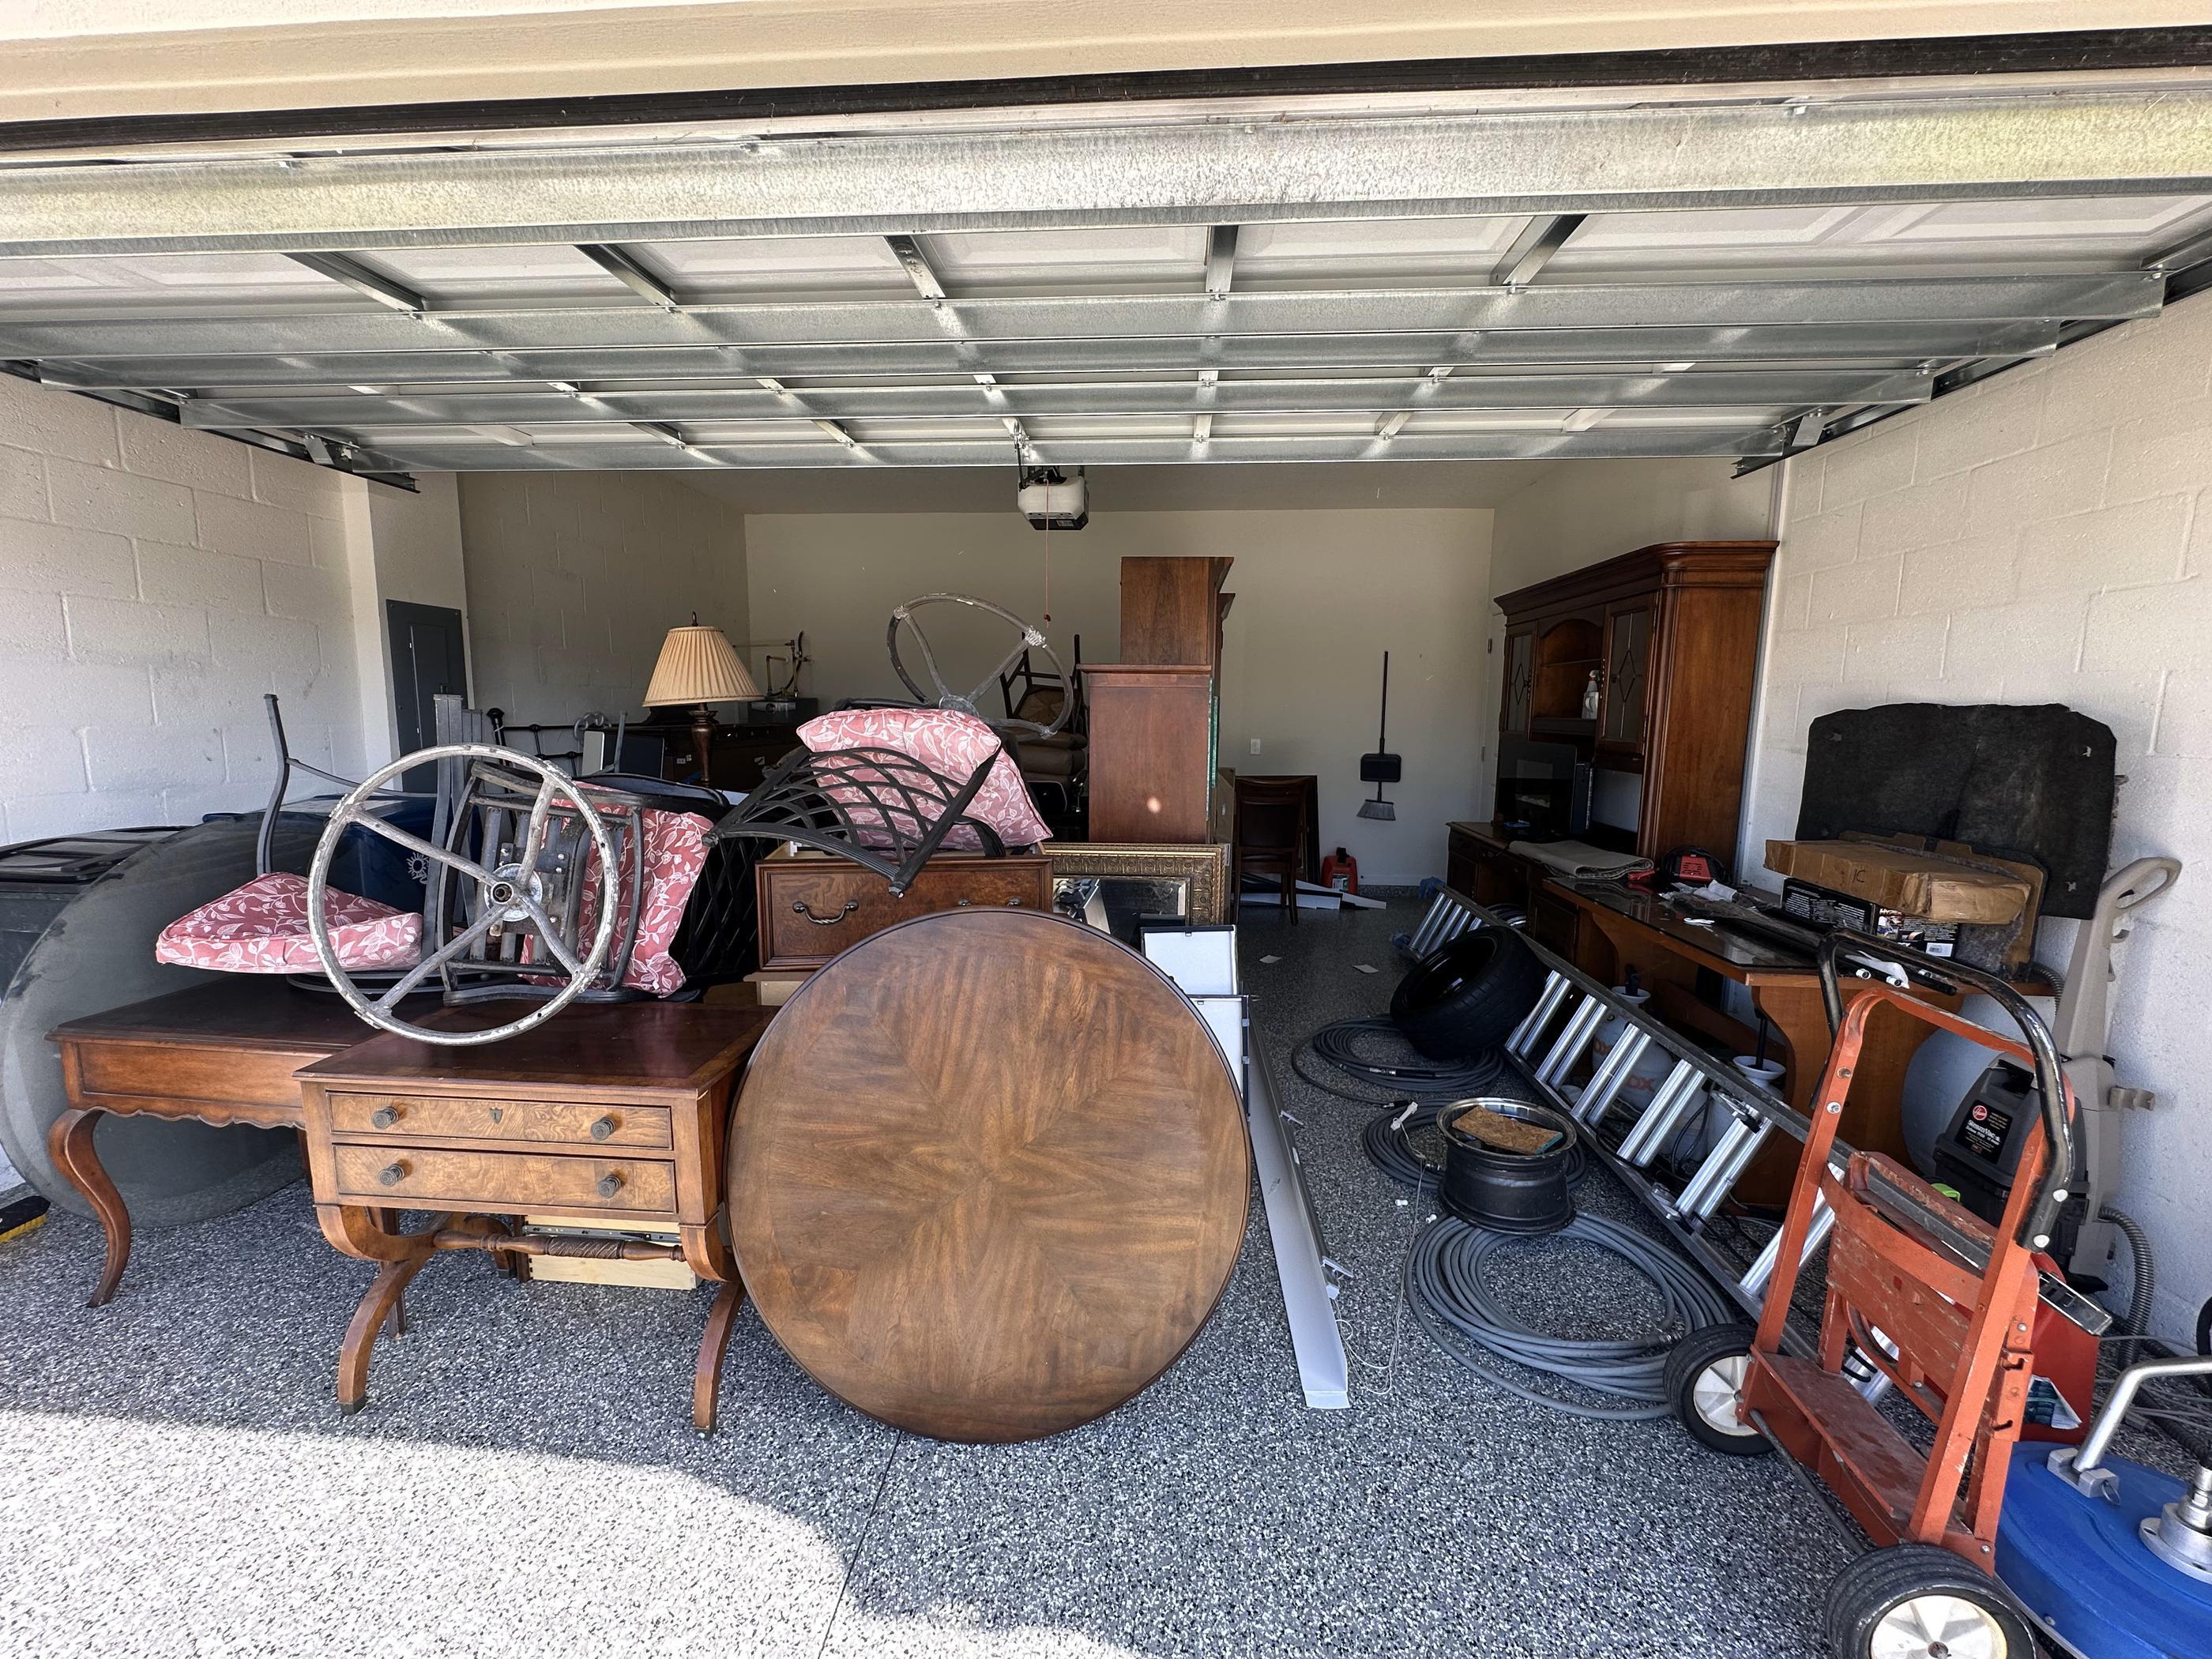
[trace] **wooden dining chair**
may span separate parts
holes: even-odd
[[[1246,872],[1279,877],[1283,901],[1295,926],[1297,917],[1297,881],[1304,874],[1305,851],[1310,833],[1308,784],[1304,779],[1261,779],[1239,776],[1235,781],[1235,817],[1232,837],[1232,878],[1235,889],[1241,896]]]

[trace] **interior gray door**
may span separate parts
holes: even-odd
[[[388,630],[398,740],[403,753],[436,744],[434,697],[447,693],[466,696],[466,669],[463,616],[458,609],[393,600],[387,602]],[[404,788],[426,791],[434,787],[432,769],[426,767],[410,771],[402,781]]]

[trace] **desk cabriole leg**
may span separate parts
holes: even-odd
[[[96,1308],[106,1304],[117,1291],[129,1257],[133,1236],[127,1206],[98,1158],[94,1133],[104,1112],[98,1109],[72,1109],[63,1113],[51,1127],[46,1142],[49,1156],[58,1170],[93,1207],[106,1236],[106,1261],[100,1279],[87,1306]]]

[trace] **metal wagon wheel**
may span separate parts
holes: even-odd
[[[331,812],[310,870],[307,896],[309,931],[321,969],[340,994],[366,1022],[388,1031],[427,1042],[453,1046],[488,1043],[518,1036],[554,1016],[592,985],[605,962],[613,939],[617,907],[616,849],[607,826],[578,785],[544,761],[509,750],[483,744],[453,744],[416,751],[394,761],[356,786]],[[325,913],[330,867],[343,831],[355,823],[477,884],[477,919],[449,940],[434,945],[432,933],[444,910],[439,898],[444,884],[434,880],[424,917],[423,955],[416,964],[372,1000],[338,961]],[[538,786],[519,856],[494,868],[411,834],[368,810],[388,781],[427,762],[488,762],[518,773],[520,793],[533,775]],[[453,1031],[419,1026],[397,1015],[398,1004],[432,975],[450,968],[500,924],[531,923],[549,955],[548,978],[558,972],[568,976],[555,994],[513,1022],[481,1030]],[[574,810],[599,854],[598,878],[602,887],[596,931],[588,952],[579,960],[544,908],[538,860],[545,845],[556,800],[561,798]]]
[[[1030,648],[1042,651],[1064,685],[1073,684],[1064,666],[1042,634],[1024,619],[994,604],[970,595],[938,592],[921,596],[895,608],[887,628],[886,641],[893,667],[906,687],[926,706],[933,702],[932,693],[918,684],[902,660],[898,642],[902,625],[912,630],[934,691],[933,706],[971,714],[1000,730],[1014,730],[1036,738],[1053,736],[1066,724],[1073,709],[1073,696],[1063,696],[1060,714],[1048,724],[1014,719],[991,720],[981,713],[977,703]],[[950,603],[981,611],[1003,619],[1020,632],[1021,638],[1012,651],[970,691],[963,696],[948,686],[922,629],[912,614],[924,605]]]

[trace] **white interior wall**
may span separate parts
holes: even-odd
[[[476,705],[500,708],[515,723],[561,724],[592,711],[636,715],[665,631],[697,616],[740,641],[749,636],[744,520],[735,509],[673,477],[654,473],[462,474],[458,490]]]
[[[465,641],[468,635],[467,599],[457,476],[453,474],[417,474],[416,491],[371,485],[361,501],[373,557],[367,573],[374,578],[374,593],[356,617],[356,641],[374,657],[363,666],[365,741],[371,744],[371,764],[396,757],[400,744],[392,678],[388,604],[394,600],[462,611]],[[472,684],[473,646],[466,652]]]
[[[2212,1187],[2212,1104],[2203,1097],[2212,1039],[2201,1002],[2212,977],[2212,824],[2204,792],[2212,751],[2212,298],[2199,296],[1790,462],[1746,813],[1747,850],[1795,827],[1809,721],[1831,710],[1895,702],[2063,703],[2109,724],[2117,734],[2119,787],[2112,861],[2166,854],[2187,866],[2180,887],[2148,908],[2120,955],[2112,1049],[2122,1082],[2157,1091],[2158,1106],[2124,1122],[2122,1204],[2149,1228],[2160,1261],[2159,1326],[2181,1337],[2212,1285],[2212,1236],[2203,1224],[2203,1194]],[[1909,1133],[1923,1148],[1978,1065],[1965,1045],[1937,1038],[1908,1080]],[[2077,923],[2051,920],[2040,929],[2039,956],[2063,969]]]
[[[0,733],[0,841],[15,842],[87,829],[191,820],[209,811],[256,807],[267,797],[272,757],[260,694],[278,692],[295,753],[344,773],[364,763],[361,657],[355,647],[356,574],[374,555],[346,521],[370,485],[225,439],[0,374],[0,702],[10,713]]]
[[[1773,469],[1735,479],[1733,460],[1717,459],[1568,461],[1556,465],[1497,507],[1492,592],[1504,593],[1654,544],[1678,540],[1761,538],[1768,535]]]
[[[1350,848],[1369,884],[1397,884],[1442,872],[1444,823],[1474,810],[1482,688],[1480,641],[1489,585],[1491,514],[1480,508],[1282,511],[1097,512],[1085,530],[1051,537],[1051,641],[1066,653],[1079,632],[1085,661],[1118,660],[1119,568],[1123,556],[1231,556],[1220,734],[1220,763],[1242,771],[1316,775],[1323,845]],[[850,696],[906,696],[890,670],[883,635],[893,605],[933,590],[975,592],[1036,622],[1044,615],[1045,538],[1008,508],[988,513],[760,514],[745,522],[753,626],[763,639],[805,630],[814,663],[805,689],[828,702]],[[1374,748],[1382,653],[1392,651],[1390,747],[1405,757],[1406,782],[1387,792],[1400,805],[1395,823],[1358,820],[1358,755]],[[1005,625],[959,621],[939,606],[921,614],[951,678],[988,671],[1012,641]]]

